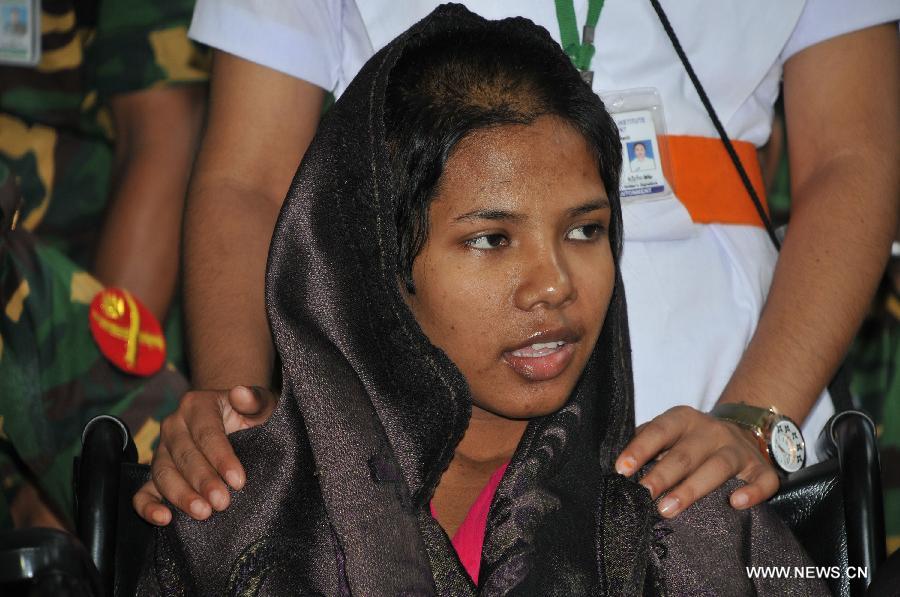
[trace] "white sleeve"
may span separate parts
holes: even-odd
[[[900,3],[896,0],[807,0],[797,24],[782,53],[782,63],[795,54],[817,43],[842,35],[880,24],[896,21],[900,18]]]
[[[328,91],[334,90],[338,82],[342,56],[341,38],[342,0],[197,0],[188,36],[201,43],[312,83]]]

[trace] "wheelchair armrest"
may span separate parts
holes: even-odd
[[[98,596],[102,594],[99,575],[84,548],[75,537],[66,532],[47,528],[30,528],[0,532],[0,593],[7,595],[32,595],[60,597],[79,597]]]
[[[789,527],[815,564],[822,567],[837,566],[844,570],[848,565],[847,536],[839,464],[834,458],[799,470],[783,479],[779,492],[767,503]],[[843,596],[851,595],[849,579],[843,576],[826,580],[833,594]]]

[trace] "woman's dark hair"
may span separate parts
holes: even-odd
[[[511,124],[529,124],[542,115],[554,115],[567,122],[583,135],[597,155],[599,172],[612,204],[617,204],[620,172],[622,158],[618,130],[599,98],[582,79],[568,58],[549,36],[535,27],[530,36],[505,26],[504,22],[495,22],[485,29],[451,32],[431,37],[421,44],[410,43],[392,71],[386,95],[385,125],[397,203],[398,271],[410,292],[414,292],[411,265],[427,239],[429,205],[436,193],[445,164],[460,141],[477,130]],[[613,221],[610,232],[614,255],[618,256],[621,242],[620,222]]]

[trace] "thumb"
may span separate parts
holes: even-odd
[[[269,417],[277,402],[277,398],[274,393],[267,389],[259,386],[236,386],[228,392],[228,399],[229,403],[235,412],[249,419],[258,419],[265,420]]]

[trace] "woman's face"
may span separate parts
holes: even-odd
[[[460,142],[445,167],[438,192],[430,207],[428,240],[412,266],[416,292],[406,298],[424,333],[456,363],[470,385],[475,407],[506,418],[522,419],[553,413],[566,403],[597,341],[614,286],[614,266],[608,233],[611,211],[596,159],[584,137],[561,119],[544,115],[530,125],[512,125],[479,131]]]

